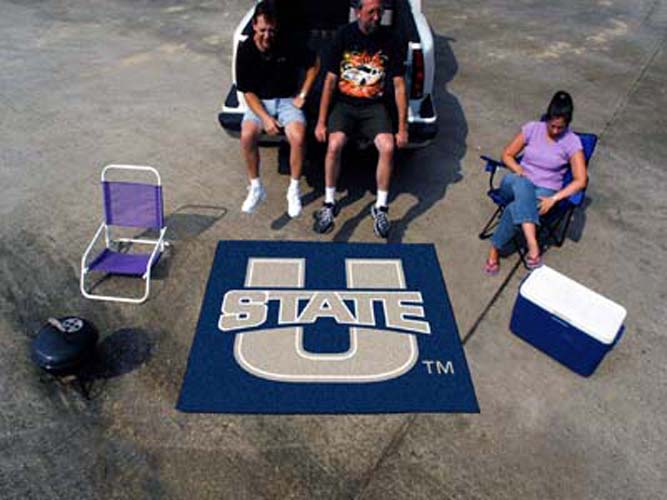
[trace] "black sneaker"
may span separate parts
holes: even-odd
[[[335,209],[335,204],[331,203],[324,203],[322,207],[315,213],[315,222],[313,228],[315,232],[322,234],[327,233],[332,230],[334,225]]]
[[[391,224],[388,218],[388,206],[376,207],[374,204],[371,208],[371,214],[374,220],[374,231],[376,235],[382,238],[387,238],[391,227]]]

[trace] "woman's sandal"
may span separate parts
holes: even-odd
[[[530,270],[534,270],[542,266],[543,264],[543,260],[541,255],[539,255],[535,257],[526,256],[526,267]]]
[[[500,267],[499,265],[499,261],[492,261],[488,258],[484,266],[484,273],[488,276],[494,276],[498,274],[499,272]]]

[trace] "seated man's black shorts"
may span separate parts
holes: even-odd
[[[382,103],[375,103],[360,105],[354,105],[341,101],[337,101],[334,106],[328,120],[328,130],[330,133],[337,132],[344,132],[348,137],[360,135],[365,138],[372,141],[379,133],[393,133],[392,123],[386,106]]]

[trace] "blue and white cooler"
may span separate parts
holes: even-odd
[[[619,341],[623,333],[626,310],[621,306],[547,266],[543,266],[530,274],[521,285],[513,311],[510,328],[513,333],[577,373],[584,376],[591,375],[605,356]]]

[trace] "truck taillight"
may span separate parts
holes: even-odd
[[[413,99],[418,99],[422,98],[424,89],[424,81],[425,77],[424,70],[424,59],[422,49],[412,49],[411,81],[410,98]]]

